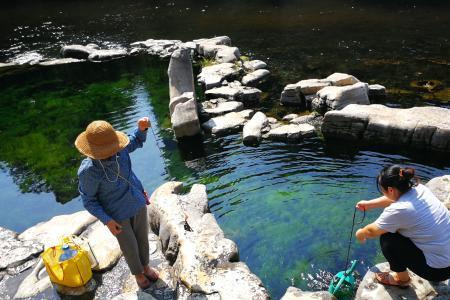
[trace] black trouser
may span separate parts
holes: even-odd
[[[450,267],[444,268],[433,268],[427,265],[425,257],[422,251],[409,239],[397,233],[386,233],[380,236],[380,243],[383,254],[390,264],[390,269],[395,272],[401,272],[406,271],[407,268],[419,276],[427,280],[434,281],[443,281],[450,278]]]

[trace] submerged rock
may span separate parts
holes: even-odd
[[[268,70],[264,69],[259,69],[245,75],[242,79],[242,84],[245,85],[251,86],[255,86],[262,81],[267,78],[270,74],[270,73]]]
[[[404,289],[400,289],[397,287],[391,287],[380,284],[375,280],[374,275],[375,272],[385,272],[389,271],[389,264],[385,262],[372,267],[366,274],[360,284],[356,294],[355,300],[369,300],[392,299],[416,299],[420,300],[431,299],[449,299],[450,295],[450,283],[448,279],[446,282],[432,283],[418,276],[410,271],[411,283],[410,288]]]
[[[265,114],[261,112],[256,112],[248,123],[246,123],[243,129],[243,143],[246,145],[252,145],[257,144],[261,141],[262,133],[262,129],[267,126],[268,126],[268,122],[267,118]]]
[[[352,104],[339,111],[331,111],[325,114],[322,128],[322,132],[325,138],[333,138],[354,141],[363,141],[370,144],[400,145],[404,147],[433,150],[443,152],[450,152],[450,109],[435,107],[415,107],[407,109],[391,108],[381,105],[360,105]]]
[[[280,300],[336,300],[336,299],[332,294],[327,291],[321,291],[315,292],[303,291],[295,287],[290,286],[286,291],[286,292]]]
[[[352,85],[342,86],[328,86],[323,88],[317,92],[318,98],[312,101],[313,109],[318,111],[329,110],[339,110],[350,104],[371,104],[368,97],[368,93],[367,84],[359,82]]]
[[[298,124],[300,125],[292,124],[284,125],[270,130],[268,134],[268,138],[274,140],[289,142],[297,142],[303,139],[303,138],[310,137],[315,135],[315,128],[308,124]]]
[[[206,122],[202,124],[203,129],[207,132],[218,135],[235,132],[239,131],[249,119],[245,118],[249,116],[249,112],[254,112],[251,110],[246,110],[239,112],[232,112],[218,117],[212,118]]]
[[[242,102],[234,101],[229,101],[225,99],[221,98],[217,99],[213,99],[208,101],[206,101],[200,104],[200,111],[202,115],[206,115],[208,117],[214,117],[228,113],[232,112],[241,111],[244,107]]]

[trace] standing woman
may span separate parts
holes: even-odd
[[[149,267],[149,251],[148,234],[149,226],[146,206],[147,196],[140,181],[131,169],[131,162],[129,154],[138,148],[141,148],[146,140],[147,129],[151,126],[149,119],[145,117],[138,120],[138,126],[129,137],[124,133],[117,131],[106,121],[94,121],[87,126],[86,130],[79,135],[75,142],[76,148],[88,158],[83,160],[78,171],[79,183],[79,191],[85,208],[105,225],[117,239],[126,261],[140,288],[145,289],[149,287],[151,283],[157,280],[159,275],[156,271]]]
[[[375,277],[377,281],[383,284],[405,288],[409,286],[410,280],[408,269],[425,279],[432,281],[442,281],[450,278],[450,212],[433,194],[426,186],[419,184],[414,175],[414,169],[395,165],[383,168],[377,178],[377,185],[383,196],[369,201],[364,200],[357,203],[356,207],[361,210],[368,210],[376,208],[385,208],[376,221],[356,231],[356,238],[363,243],[368,238],[374,238],[380,236],[380,243],[382,252],[390,265],[391,272],[384,272],[376,273]]]

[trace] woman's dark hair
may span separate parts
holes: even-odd
[[[399,165],[391,165],[383,168],[377,177],[377,189],[381,192],[380,186],[386,191],[388,187],[392,187],[398,189],[402,194],[406,192],[418,184],[418,180],[415,176],[415,170],[412,168],[403,168]]]

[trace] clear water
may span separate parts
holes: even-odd
[[[93,119],[107,119],[119,130],[131,130],[140,116],[150,115],[157,136],[156,141],[150,133],[144,148],[132,154],[134,169],[149,192],[170,178],[190,184],[201,183],[207,184],[211,209],[228,237],[237,242],[242,260],[260,277],[275,299],[279,298],[291,283],[305,289],[313,289],[303,277],[324,270],[334,273],[343,268],[355,201],[377,196],[374,179],[379,169],[386,164],[402,163],[414,166],[423,180],[450,173],[450,161],[421,153],[406,152],[401,149],[361,149],[355,146],[326,144],[319,138],[310,139],[298,145],[266,142],[256,149],[242,146],[239,134],[218,138],[207,138],[199,145],[191,145],[198,153],[180,149],[167,130],[168,124],[167,114],[168,92],[166,72],[168,62],[138,57],[104,64],[81,64],[44,68],[34,67],[15,72],[0,71],[0,187],[0,225],[19,231],[58,214],[69,213],[83,209],[76,191],[76,173],[81,157],[72,145],[75,137]],[[283,84],[306,78],[326,76],[335,71],[348,72],[366,81],[384,84],[393,91],[387,101],[391,106],[432,105],[448,106],[449,3],[423,0],[412,4],[407,1],[252,1],[224,1],[220,3],[203,1],[146,2],[142,1],[88,1],[44,2],[26,1],[21,4],[4,4],[0,13],[0,61],[21,59],[20,53],[56,57],[62,43],[93,42],[118,45],[149,38],[171,38],[184,40],[227,33],[245,54],[268,61],[274,77],[262,107],[271,113],[281,115],[286,112],[275,104]],[[359,273],[382,258],[376,240],[363,245],[353,245],[352,257],[364,262],[358,267]],[[441,88],[431,92],[411,86],[416,80],[438,80]],[[379,211],[366,216],[365,224],[375,219]]]

